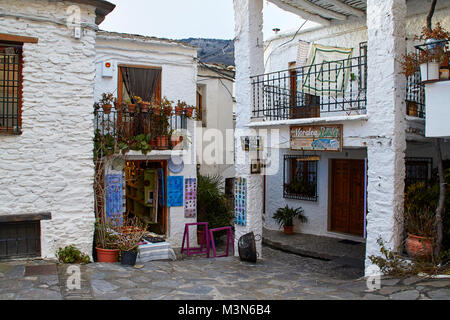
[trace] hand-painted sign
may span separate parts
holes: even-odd
[[[341,123],[336,125],[322,125],[300,126],[294,126],[290,128],[291,150],[314,151],[342,151],[342,145],[343,127]]]

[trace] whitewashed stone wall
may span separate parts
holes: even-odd
[[[200,165],[200,173],[203,175],[220,175],[224,178],[231,178],[235,177],[235,173],[233,160],[234,156],[233,143],[233,132],[228,132],[229,136],[227,138],[227,130],[234,130],[233,109],[233,99],[234,83],[229,79],[222,77],[213,71],[203,67],[199,67],[198,83],[202,90],[206,122],[206,126],[199,131],[208,141],[200,139],[197,148],[197,158]],[[210,129],[220,131],[221,137],[214,139],[210,138],[214,131],[207,131]],[[215,153],[209,151],[214,145]],[[227,143],[231,145],[227,149],[226,145]]]
[[[95,43],[95,7],[80,5],[82,22],[92,26],[84,29],[83,37],[79,40],[72,38],[72,31],[65,26],[66,8],[73,3],[67,2],[24,0],[5,0],[0,3],[0,33],[3,33],[40,38],[38,44],[24,44],[22,134],[17,136],[0,136],[0,213],[9,215],[50,211],[52,215],[52,220],[41,222],[42,248],[42,258],[54,257],[56,249],[72,243],[84,252],[91,254],[94,228],[93,184],[94,172],[92,154],[93,122],[92,106],[93,102]]]
[[[100,99],[102,93],[111,92],[117,97],[118,75],[118,65],[160,67],[162,71],[161,96],[167,96],[171,101],[183,100],[192,105],[196,104],[197,64],[194,60],[198,51],[195,48],[171,41],[160,39],[105,32],[99,32],[97,36],[95,66],[96,64],[95,93],[95,100]],[[183,158],[184,168],[180,173],[174,174],[168,171],[169,176],[178,175],[187,178],[196,178],[196,146],[197,142],[194,120],[188,120],[188,133],[190,142],[187,149],[183,152],[160,151],[154,150],[144,156],[140,152],[130,151],[127,155],[127,159],[134,160],[168,160],[172,154]],[[196,218],[184,218],[184,207],[172,207],[168,209],[167,224],[167,238],[173,247],[181,247],[185,223],[196,222]],[[113,70],[113,77],[102,77],[102,67],[105,62],[111,62]],[[191,229],[189,241],[196,241],[195,227]]]
[[[240,136],[248,135],[251,132],[247,126],[250,123],[252,102],[250,76],[264,73],[263,39],[262,28],[263,19],[262,14],[263,4],[262,0],[234,0],[235,26],[235,32],[236,36],[235,45],[236,76],[235,80],[236,110],[236,126],[235,143],[236,161],[235,165],[236,173],[236,177],[247,178],[247,195],[246,226],[235,225],[235,255],[238,255],[238,239],[243,235],[249,232],[254,232],[255,235],[262,235],[263,176],[250,174],[250,163],[248,160],[248,153],[242,151],[240,143]],[[257,250],[261,258],[261,241],[256,242]]]

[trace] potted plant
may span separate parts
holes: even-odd
[[[308,220],[306,216],[304,214],[304,210],[300,207],[295,209],[291,208],[287,205],[283,208],[279,208],[275,213],[273,217],[277,222],[279,225],[284,227],[284,233],[289,235],[294,233],[293,232],[293,220],[294,218],[298,218],[301,223],[306,223]]]
[[[435,201],[433,198],[432,189],[426,187],[426,186],[423,182],[419,182],[408,187],[405,197],[405,225],[407,234],[407,238],[405,244],[408,255],[412,258],[421,258],[428,259],[432,256],[433,248],[433,237],[435,233],[435,212],[431,207]]]
[[[139,250],[139,245],[141,242],[143,237],[147,232],[147,225],[141,223],[137,217],[133,217],[135,218],[130,218],[124,221],[124,225],[121,230],[118,236],[118,246],[121,252],[121,264],[126,265],[135,265],[137,257]]]
[[[140,104],[141,112],[146,113],[149,111],[151,103],[146,101],[142,101]]]
[[[152,109],[154,114],[158,116],[161,115],[162,111],[161,104],[156,104],[156,103],[152,105]]]
[[[108,114],[111,112],[112,104],[114,101],[114,97],[112,93],[103,93],[101,98],[100,103],[104,111],[104,114]]]
[[[164,115],[168,117],[172,115],[172,109],[173,111],[172,105],[172,101],[169,100],[165,97],[164,97],[161,102],[160,104],[162,112],[164,113]]]
[[[187,106],[185,110],[186,113],[186,117],[190,119],[192,118],[194,109],[194,106]]]
[[[136,104],[134,103],[132,103],[131,99],[127,99],[126,102],[128,108],[128,112],[130,113],[134,113],[136,108]]]
[[[430,28],[424,27],[420,35],[415,37],[415,40],[425,41],[425,45],[419,47],[418,53],[411,53],[404,55],[401,62],[402,68],[402,73],[408,77],[413,75],[418,70],[420,70],[422,81],[439,80],[440,78],[440,68],[443,63],[448,69],[448,64],[449,52],[446,51],[445,46],[445,41],[449,39],[450,33],[443,29],[439,23],[437,23],[435,28],[430,31]]]
[[[95,240],[96,246],[97,262],[106,262],[110,263],[117,262],[118,260],[120,249],[119,251],[117,240],[118,240],[117,233],[115,230],[114,224],[105,217],[101,219],[97,219],[95,226]]]
[[[175,111],[176,115],[181,116],[183,113],[187,105],[186,102],[178,100],[178,102],[176,106],[175,107]]]

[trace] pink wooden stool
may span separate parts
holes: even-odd
[[[229,254],[230,241],[233,251],[231,252],[234,252],[234,242],[232,230],[231,226],[226,226],[228,227],[223,227],[209,230],[209,239],[211,243],[213,251],[213,256],[214,258],[219,257],[227,257]],[[228,231],[227,232],[227,242],[226,253],[222,255],[218,256],[217,257],[216,250],[214,241],[214,237],[213,233],[215,232],[222,231],[224,230]]]
[[[183,238],[181,252],[182,254],[185,250],[187,252],[187,256],[190,256],[196,254],[201,254],[206,253],[206,257],[209,258],[210,245],[208,227],[208,223],[206,222],[201,222],[197,223],[189,223],[185,224],[185,228]],[[194,225],[199,226],[203,225],[204,227],[204,232],[201,240],[201,244],[200,247],[195,247],[191,248],[190,246],[189,237],[189,227]],[[186,242],[186,249],[184,248],[185,244]],[[206,248],[203,247],[206,245]]]

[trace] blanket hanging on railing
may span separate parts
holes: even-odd
[[[317,44],[313,44],[310,53],[307,64],[304,69],[304,73],[299,75],[298,87],[298,91],[317,96],[342,96],[346,89],[349,78],[351,66],[349,61],[352,56],[353,49],[323,46]]]

